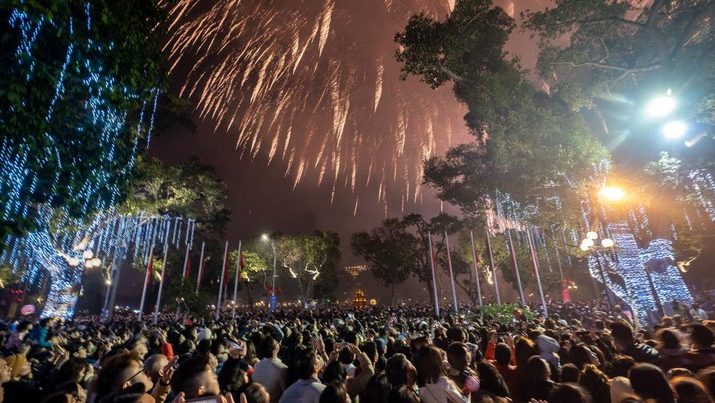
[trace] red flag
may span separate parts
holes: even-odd
[[[240,253],[239,262],[239,266],[237,274],[238,277],[240,282],[240,275],[243,270],[245,266],[245,264],[243,252]]]
[[[230,278],[229,263],[227,258],[226,261],[224,265],[224,281],[223,285],[227,285],[230,281]]]
[[[147,273],[148,283],[146,284],[151,284],[153,275],[153,249],[150,253],[150,254],[147,266]]]
[[[206,256],[203,260],[203,262],[200,262],[199,271],[199,286],[203,281],[203,280],[205,273],[205,265],[207,260],[209,260],[209,256]]]
[[[569,303],[571,302],[571,298],[569,286],[571,282],[570,280],[566,279],[562,282],[562,302],[565,303]]]
[[[184,271],[183,278],[186,279],[189,277],[191,269],[191,262],[190,255],[186,260],[186,264],[184,268]]]

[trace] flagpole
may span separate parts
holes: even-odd
[[[153,322],[155,326],[158,323],[159,313],[164,283],[165,274],[167,270],[167,259],[168,249],[169,249],[167,244],[165,244],[161,276],[160,275],[159,289],[156,302],[154,316],[154,320]]]
[[[205,241],[202,241],[202,245],[201,248],[199,265],[198,272],[196,291],[196,295],[198,295],[200,286],[203,268],[204,260],[204,253]]]
[[[236,275],[234,281],[233,298],[232,315],[232,319],[235,320],[236,312],[237,295],[238,289],[239,278],[241,273],[242,249],[242,243],[239,239],[238,251]]]
[[[218,319],[220,314],[222,296],[224,279],[226,270],[226,264],[228,249],[228,240],[225,244],[225,249],[223,258],[223,262],[220,280],[218,298],[216,309],[216,319]]]
[[[544,314],[544,317],[548,317],[548,313],[543,291],[542,285],[540,279],[539,268],[534,249],[530,230],[527,227],[527,237],[529,245],[532,263],[534,270],[538,288],[540,295],[543,310]]]
[[[186,270],[189,257],[189,254],[191,245],[187,243],[187,247],[186,249],[184,263],[182,273],[182,274],[181,284],[183,288],[184,281],[187,276]]]
[[[152,267],[153,261],[153,255],[154,245],[152,244],[149,256],[145,278],[143,288],[139,309],[138,316],[138,320],[141,321],[145,302],[148,284],[151,274],[150,268]]]
[[[452,292],[454,308],[455,313],[458,313],[459,310],[456,292],[455,281],[452,265],[451,258],[448,235],[446,231],[444,232],[446,245],[447,250],[448,264],[450,275]]]
[[[517,261],[515,249],[514,248],[510,230],[507,228],[506,230],[510,252],[517,282],[518,284],[518,288],[522,305],[527,306],[524,294]]]
[[[433,286],[433,291],[435,306],[435,312],[437,317],[441,316],[440,315],[439,297],[437,294],[437,287],[435,269],[433,251],[431,237],[431,233],[428,232],[429,254],[432,274]]]
[[[479,276],[479,272],[477,262],[477,256],[475,246],[474,244],[473,231],[470,230],[470,237],[472,249],[473,257],[477,288],[478,303],[481,308],[482,306],[482,301],[481,286]]]
[[[488,252],[489,263],[492,274],[495,287],[495,295],[497,304],[501,304],[498,279],[494,263],[492,246],[490,236],[489,228],[487,227],[485,230],[486,236],[486,240]]]

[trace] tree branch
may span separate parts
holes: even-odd
[[[573,67],[592,67],[611,70],[620,71],[629,74],[633,73],[653,71],[661,68],[662,67],[660,63],[657,63],[652,65],[633,68],[629,68],[611,65],[603,63],[593,62],[576,63],[572,62],[562,61],[552,62],[551,65],[567,65]]]

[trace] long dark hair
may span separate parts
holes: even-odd
[[[662,370],[656,366],[648,363],[638,363],[629,371],[629,380],[634,391],[640,396],[645,399],[654,399],[659,403],[675,403],[674,393]]]

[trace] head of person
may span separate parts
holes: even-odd
[[[631,357],[627,355],[617,354],[611,363],[610,376],[613,377],[621,376],[623,377],[627,377],[630,370],[635,364],[635,360]]]
[[[539,382],[543,381],[547,381],[550,377],[551,373],[550,368],[548,364],[544,359],[536,355],[529,358],[527,362],[526,371],[529,380]]]
[[[141,384],[144,391],[152,390],[153,383],[144,370],[143,364],[138,354],[133,351],[122,351],[115,354],[102,362],[102,367],[99,372],[96,379],[96,385],[97,401],[103,397],[131,387],[135,385]]]
[[[447,348],[447,359],[451,367],[455,370],[459,371],[463,371],[468,368],[471,363],[471,353],[467,345],[461,342],[452,342]]]
[[[693,348],[699,349],[710,348],[713,344],[714,340],[713,333],[708,327],[701,324],[692,324],[691,327],[690,338],[693,344]]]
[[[712,397],[704,384],[700,381],[691,377],[676,377],[671,380],[671,384],[678,397],[678,402],[687,403],[713,403]]]
[[[599,362],[595,354],[585,343],[579,343],[572,347],[570,351],[571,361],[579,370],[583,370],[586,364],[595,364]]]
[[[548,399],[548,403],[570,403],[574,402],[585,403],[590,403],[593,401],[591,396],[585,388],[573,383],[561,383],[556,386],[549,392]]]
[[[320,370],[322,365],[320,357],[312,348],[308,348],[299,352],[295,360],[295,366],[296,374],[299,379],[306,380],[316,377]]]
[[[622,352],[632,346],[635,342],[632,328],[625,322],[618,321],[611,323],[610,327],[615,346],[618,351]]]
[[[587,364],[581,373],[578,383],[589,391],[593,399],[598,402],[603,401],[608,401],[610,397],[609,378],[593,364]]]
[[[270,403],[270,397],[268,392],[261,384],[253,382],[244,384],[238,391],[232,393],[235,402],[243,402],[242,397],[244,398],[246,403]]]
[[[155,384],[159,381],[162,375],[162,370],[169,362],[168,358],[162,354],[154,354],[146,359],[144,362],[144,367],[147,374],[152,380]]]
[[[220,389],[216,373],[213,371],[209,355],[200,354],[195,356],[184,362],[176,369],[171,381],[171,388],[177,394],[183,392],[187,400],[197,398],[203,396],[219,396]]]
[[[342,383],[335,382],[327,385],[321,394],[319,401],[319,403],[349,403],[351,402],[350,398],[347,393],[346,386]]]
[[[417,384],[421,387],[428,384],[437,383],[440,377],[446,376],[447,372],[444,363],[444,358],[443,351],[437,347],[431,345],[422,347],[418,352],[415,359],[415,365],[417,372]]]
[[[659,403],[675,403],[674,393],[663,371],[657,366],[647,363],[637,363],[630,369],[628,377],[634,392],[644,399],[653,399]]]
[[[388,381],[393,388],[398,388],[404,385],[411,387],[416,383],[416,369],[404,354],[398,353],[389,358],[386,363],[385,373]]]
[[[665,349],[676,349],[680,348],[680,342],[677,336],[673,330],[666,328],[659,330],[656,334],[656,338],[658,342],[658,347]]]
[[[459,342],[463,343],[468,341],[467,333],[463,327],[457,326],[453,326],[448,329],[446,333],[447,339],[451,342]]]
[[[277,340],[270,336],[266,335],[261,337],[259,348],[257,349],[258,357],[261,358],[276,358],[280,349],[280,345]]]
[[[322,376],[323,382],[327,384],[330,383],[338,383],[342,384],[346,382],[347,376],[347,372],[344,364],[338,361],[332,361],[326,366]]]
[[[571,363],[566,363],[561,368],[561,374],[560,378],[561,382],[566,383],[577,383],[580,375],[580,370],[575,365]]]
[[[538,350],[535,345],[533,341],[525,337],[520,336],[516,339],[515,344],[515,349],[514,354],[516,358],[517,368],[521,367],[520,370],[525,368],[527,362],[531,356],[539,354]]]
[[[505,343],[498,343],[495,347],[495,359],[496,363],[502,366],[506,366],[510,364],[512,357],[512,352],[510,347]]]

